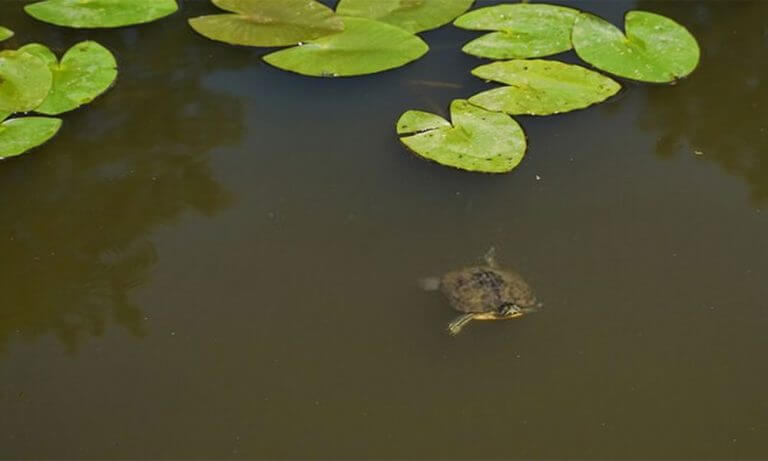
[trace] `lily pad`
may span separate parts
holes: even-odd
[[[219,8],[234,13],[203,16],[190,19],[189,24],[196,32],[210,39],[237,45],[267,47],[292,45],[342,31],[344,27],[343,21],[329,8],[314,0],[212,0]]]
[[[10,38],[14,35],[14,32],[4,27],[0,26],[0,42],[6,40]]]
[[[178,7],[176,0],[47,0],[24,6],[25,11],[33,17],[41,21],[60,26],[76,28],[112,28],[151,22],[169,15],[177,11]]]
[[[53,83],[51,91],[46,98],[34,111],[48,115],[55,115],[70,111],[90,102],[110,88],[117,76],[117,64],[113,55],[109,50],[96,42],[86,41],[77,44],[68,50],[63,57],[60,63],[51,50],[41,44],[32,44],[24,46],[19,50],[37,56],[48,64],[53,75]]]
[[[363,18],[343,17],[345,28],[343,32],[315,39],[301,45],[265,55],[264,60],[273,66],[306,75],[328,77],[361,75],[374,73],[402,66],[423,56],[429,49],[428,45],[417,36],[398,27],[377,21]]]
[[[621,77],[642,81],[660,83],[670,82],[688,75],[697,67],[700,57],[700,50],[695,38],[681,25],[665,16],[643,11],[630,11],[625,18],[626,37],[618,28],[601,18],[590,14],[582,13],[575,24],[572,38],[575,50],[580,58],[599,69]]]
[[[413,33],[434,29],[446,24],[469,9],[475,0],[340,0],[337,9],[338,14],[348,16],[363,17],[382,21],[402,28]]]
[[[483,36],[466,44],[461,50],[475,56],[497,59],[532,58],[548,56],[570,50],[572,46],[571,41],[571,32],[579,11],[574,9],[555,5],[520,3],[518,4],[505,4],[478,9],[462,15],[453,23],[458,27],[466,29],[498,31]]]
[[[33,148],[43,144],[55,135],[61,127],[62,122],[59,118],[39,117],[24,117],[20,118],[16,118],[0,123],[0,160],[22,154]]]
[[[52,73],[45,62],[32,54],[16,50],[5,50],[0,52],[0,111],[13,113],[18,112],[28,112],[38,107],[48,95],[52,85]]]
[[[472,103],[489,110],[512,114],[547,115],[581,109],[602,101],[617,93],[622,88],[619,84],[608,77],[580,66],[567,64],[558,61],[544,60],[513,60],[496,62],[478,67],[472,70],[472,74],[483,79],[511,85],[493,89],[473,96],[469,99]]]
[[[465,100],[453,100],[450,108],[452,125],[436,115],[420,111],[406,111],[397,122],[397,131],[402,142],[417,155],[444,165],[464,170],[491,173],[501,173],[510,171],[520,163],[526,150],[526,138],[520,125],[508,115],[502,113],[488,111],[476,106]]]

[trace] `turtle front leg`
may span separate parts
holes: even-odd
[[[448,326],[448,330],[451,335],[456,335],[460,332],[464,325],[465,325],[469,322],[474,319],[475,315],[476,314],[468,313],[459,316],[451,322],[450,322]]]

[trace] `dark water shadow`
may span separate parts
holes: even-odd
[[[244,132],[242,104],[236,99],[204,88],[203,80],[214,65],[206,54],[187,46],[187,41],[177,39],[184,17],[142,27],[140,36],[136,28],[91,32],[71,31],[31,22],[15,12],[12,18],[18,44],[39,40],[60,51],[86,38],[98,40],[115,52],[121,69],[117,86],[91,105],[63,116],[65,124],[57,138],[31,154],[1,163],[0,180],[0,354],[15,334],[28,342],[53,334],[69,353],[74,353],[86,337],[102,335],[113,321],[138,338],[144,334],[142,309],[132,300],[132,292],[147,281],[158,258],[151,234],[161,226],[172,224],[189,210],[209,217],[231,204],[231,196],[216,178],[211,162],[214,149],[238,142]]]
[[[765,64],[765,58],[768,53],[768,27],[765,20],[768,4],[760,1],[716,2],[699,3],[679,2],[639,1],[638,8],[664,14],[676,19],[685,18],[684,23],[698,39],[702,50],[701,64],[695,73],[672,88],[649,88],[647,101],[648,107],[640,122],[642,128],[659,133],[656,150],[659,157],[668,158],[677,155],[698,155],[702,161],[712,162],[730,174],[742,178],[749,188],[752,199],[759,203],[768,198],[768,128],[765,104],[768,99],[768,68]]]

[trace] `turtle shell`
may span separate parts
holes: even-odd
[[[448,299],[452,307],[459,312],[472,313],[490,312],[501,308],[506,305],[512,304],[522,307],[533,307],[537,305],[536,298],[528,284],[517,273],[488,266],[479,266],[466,268],[448,273],[441,278],[440,289]]]

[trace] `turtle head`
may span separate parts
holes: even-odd
[[[500,305],[496,310],[498,319],[508,319],[518,317],[524,314],[523,310],[516,304],[507,302]]]

